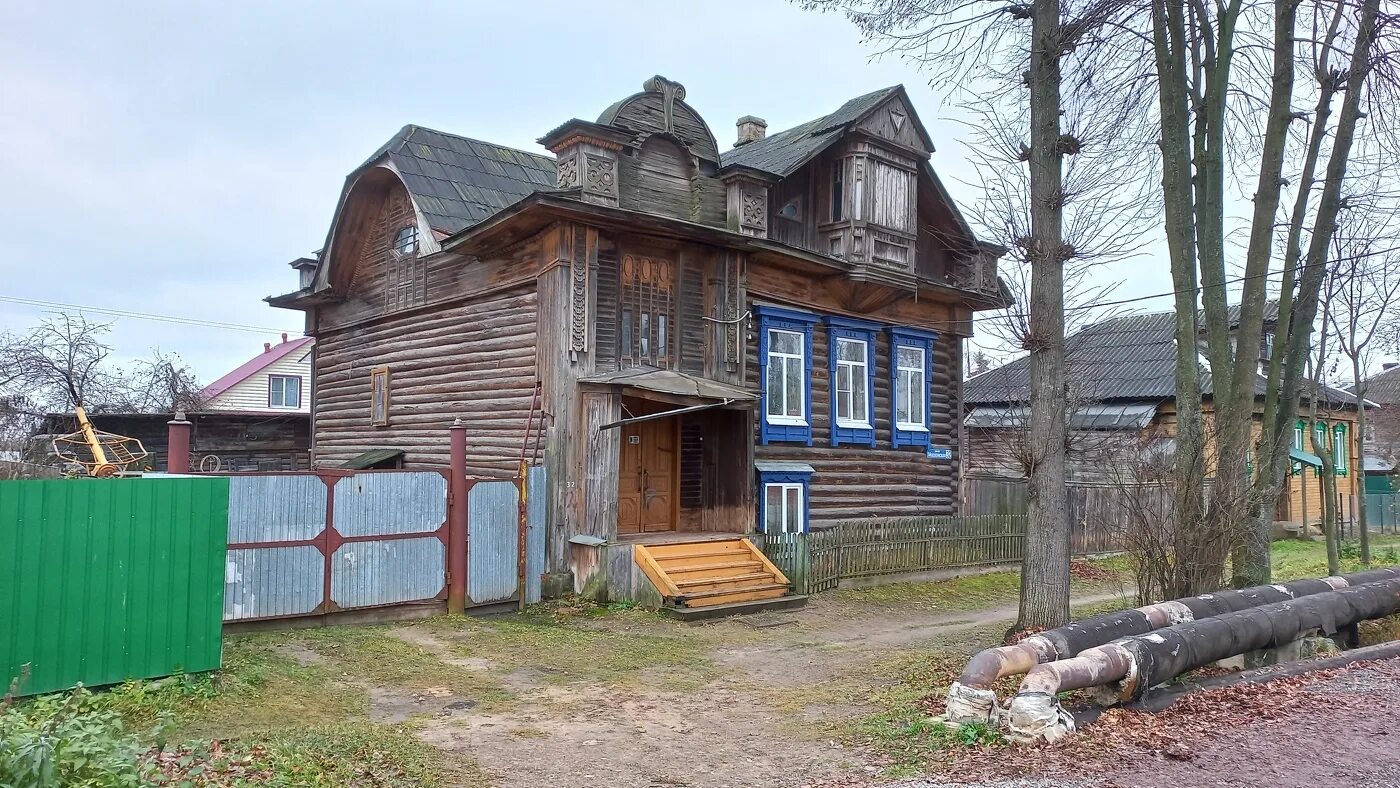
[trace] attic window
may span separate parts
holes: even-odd
[[[779,216],[786,219],[797,221],[801,221],[801,197],[790,200],[779,210]]]
[[[392,251],[396,256],[405,257],[415,254],[418,248],[418,230],[416,225],[408,225],[399,229],[393,238]]]

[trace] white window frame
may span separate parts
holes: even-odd
[[[851,428],[872,429],[870,414],[871,408],[869,386],[870,362],[870,344],[867,340],[838,336],[832,339],[837,344],[836,357],[836,378],[834,382],[836,422],[838,426]],[[847,343],[861,346],[861,361],[841,360],[840,346]],[[858,385],[863,393],[864,413],[858,415],[854,413],[855,391]],[[844,390],[849,407],[846,414],[842,413],[841,399],[843,392],[841,381],[844,374],[849,388]]]
[[[806,385],[806,335],[800,331],[777,327],[767,327],[767,378],[764,382],[766,406],[764,417],[769,424],[800,426],[808,426],[805,389]],[[769,412],[776,401],[771,386],[775,362],[781,358],[782,373],[780,390],[784,412],[777,414]],[[777,333],[787,334],[797,338],[798,352],[794,354],[774,350],[773,336]],[[787,394],[788,390],[786,376],[795,372],[797,379],[797,415],[791,415]]]
[[[780,530],[776,533],[800,533],[804,531],[805,493],[805,485],[800,482],[766,482],[764,486],[764,511],[763,524],[765,533],[775,533],[768,526],[769,491],[775,488],[779,489],[780,513]],[[796,491],[795,508],[789,509],[788,492]]]
[[[896,384],[894,413],[897,429],[904,431],[929,432],[926,422],[928,415],[928,353],[925,349],[906,345],[896,345],[894,349],[896,369],[895,380]],[[920,405],[919,421],[903,421],[899,419],[899,407],[901,402],[907,400],[909,415],[913,416],[913,404],[917,401]],[[902,360],[903,351],[917,352],[920,358],[918,367],[907,366]],[[911,374],[917,371],[919,383],[916,393]],[[901,383],[905,372],[911,373],[908,386]]]
[[[296,410],[301,408],[302,394],[301,390],[302,384],[302,376],[295,375],[269,374],[268,379],[268,407],[277,409]],[[290,405],[285,403],[289,380],[295,382],[296,403]],[[281,395],[281,404],[275,403],[273,395],[274,391]]]

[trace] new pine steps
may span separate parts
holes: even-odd
[[[789,580],[748,539],[735,539],[634,546],[634,559],[661,592],[671,612],[685,619],[701,617],[699,611],[706,611],[706,615],[727,615],[770,608],[775,606],[790,607],[802,604],[806,598],[789,594]]]

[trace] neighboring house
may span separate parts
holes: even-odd
[[[1400,481],[1397,477],[1397,470],[1400,466],[1400,362],[1385,362],[1382,371],[1366,379],[1367,427],[1363,442],[1368,489],[1375,491],[1391,491],[1400,489]]]
[[[284,333],[279,344],[265,343],[261,353],[210,384],[201,393],[204,410],[249,413],[310,413],[310,391],[314,338],[304,337],[289,341]]]
[[[261,353],[201,390],[201,409],[184,414],[191,423],[191,469],[208,471],[286,471],[310,468],[310,393],[312,337],[290,340],[284,334],[279,344],[266,343]],[[168,466],[168,425],[173,413],[89,413],[96,429],[138,439],[150,456],[141,467],[164,471]],[[49,453],[52,436],[76,432],[79,428],[72,413],[47,414],[35,439],[41,452]]]
[[[1141,477],[1131,472],[1133,465],[1158,461],[1170,455],[1176,425],[1174,312],[1164,312],[1111,318],[1083,328],[1065,341],[1069,382],[1069,480],[1114,486]],[[967,457],[965,469],[970,474],[1023,477],[1029,372],[1027,357],[970,378],[965,384]],[[1342,517],[1349,517],[1360,485],[1361,468],[1354,396],[1325,386],[1318,407],[1321,435],[1333,447]],[[1276,520],[1318,522],[1322,507],[1317,469],[1320,463],[1310,437],[1303,439],[1309,408],[1306,391],[1294,432],[1288,494],[1280,497]],[[1208,365],[1199,348],[1192,348],[1199,355],[1207,430],[1213,417],[1212,386]],[[1271,302],[1265,316],[1265,330],[1260,349],[1261,367],[1269,359],[1278,307]],[[1256,381],[1255,442],[1261,434],[1263,397],[1267,382],[1261,375]]]
[[[613,596],[631,597],[645,581],[629,577],[633,544],[804,530],[849,518],[953,514],[957,508],[961,349],[975,311],[1004,305],[995,264],[1003,250],[977,241],[928,162],[934,146],[901,86],[851,99],[829,114],[772,136],[758,117],[740,118],[736,146],[724,154],[680,85],[658,76],[590,121],[570,119],[540,139],[552,157],[407,125],[348,177],[318,265],[297,292],[269,299],[274,305],[303,310],[315,338],[314,460],[334,465],[374,450],[401,454],[407,467],[448,464],[448,426],[459,416],[468,428],[468,471],[477,475],[514,476],[521,459],[541,458],[547,469],[549,503],[548,574],[588,591],[605,582]],[[745,594],[780,594],[763,583]]]
[[[196,471],[289,471],[309,469],[310,419],[306,413],[285,413],[273,414],[206,410],[186,413],[186,419],[191,422],[190,468]],[[173,414],[129,413],[99,413],[89,414],[95,429],[138,439],[150,456],[139,467],[162,472],[168,468],[168,424]],[[52,436],[77,432],[78,426],[73,413],[58,413],[45,416],[35,440],[41,442],[40,451],[49,451]]]

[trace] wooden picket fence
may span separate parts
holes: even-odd
[[[842,580],[901,575],[934,570],[1014,564],[1023,559],[1027,519],[1026,515],[990,515],[982,516],[935,516],[845,521],[806,533],[760,534],[764,552],[794,583],[796,593],[810,594],[835,589]],[[1074,547],[1077,554],[1112,552],[1115,546],[1088,534],[1077,534]]]

